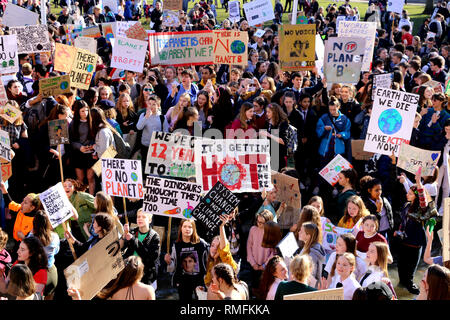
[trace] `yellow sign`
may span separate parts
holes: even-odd
[[[77,50],[76,48],[72,46],[66,45],[60,43],[56,43],[55,46],[55,53],[54,70],[66,73],[69,73],[73,64],[73,61]]]
[[[285,71],[293,71],[312,70],[315,65],[315,44],[316,26],[313,24],[307,24],[305,25],[281,25],[279,28],[280,32],[279,57],[281,69]]]
[[[52,96],[56,96],[61,94],[70,92],[70,75],[64,75],[55,77],[40,79],[39,82],[39,92],[45,97]]]
[[[74,87],[87,90],[89,88],[92,77],[97,65],[98,55],[91,52],[87,50],[77,48],[72,67],[70,71],[71,86]]]

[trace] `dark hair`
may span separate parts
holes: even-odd
[[[258,291],[258,299],[261,300],[266,300],[267,293],[269,292],[271,286],[274,282],[276,278],[275,277],[274,275],[276,271],[277,264],[284,261],[282,257],[276,255],[276,256],[271,257],[268,261],[262,274]]]
[[[213,267],[213,272],[216,277],[222,279],[229,286],[234,286],[234,284],[238,282],[237,281],[235,273],[233,269],[229,264],[223,263],[219,263]]]
[[[266,248],[275,248],[282,238],[282,234],[280,226],[275,222],[273,221],[267,221],[264,225],[264,232],[261,247]]]
[[[51,243],[52,237],[52,229],[51,223],[46,213],[42,210],[38,210],[35,215],[33,221],[33,236],[34,236],[39,239],[44,247],[49,245]]]
[[[92,87],[85,91],[83,99],[89,106],[90,108],[95,107],[94,102],[94,100],[97,95],[98,94],[96,89]]]
[[[84,108],[88,108],[87,124],[88,124],[88,140],[92,140],[96,137],[93,133],[92,124],[89,105],[83,100],[76,100],[73,105],[73,119],[70,126],[70,141],[77,142],[79,141],[80,136],[79,136],[80,114],[80,110]]]
[[[94,138],[100,130],[104,128],[109,128],[112,132],[117,134],[117,131],[107,122],[106,117],[103,110],[97,107],[93,107],[92,109],[91,107],[92,127]]]
[[[343,170],[340,173],[346,178],[348,179],[350,184],[352,187],[352,189],[356,190],[357,177],[357,173],[355,169],[351,168]]]
[[[434,264],[429,266],[427,270],[427,277],[426,281],[429,287],[429,290],[427,296],[427,300],[450,300],[450,270],[444,267],[439,265]]]
[[[99,213],[95,215],[94,220],[101,229],[102,227],[103,236],[107,235],[110,232],[114,229],[115,225],[114,218],[110,214],[104,213]]]
[[[28,297],[32,295],[36,292],[36,287],[32,272],[26,264],[19,263],[12,267],[9,273],[9,283],[7,289],[7,293],[12,296],[23,298]]]
[[[37,272],[42,269],[47,270],[48,262],[47,255],[42,244],[37,237],[32,236],[23,239],[22,241],[27,247],[30,255],[29,260],[28,266],[34,275]]]

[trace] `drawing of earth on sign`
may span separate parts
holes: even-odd
[[[378,120],[378,126],[381,131],[385,134],[390,135],[394,134],[400,130],[402,126],[402,118],[400,114],[397,110],[393,109],[389,109],[382,112]]]
[[[131,174],[131,178],[133,182],[136,182],[138,179],[138,177],[136,173],[134,172],[132,173]]]
[[[232,190],[240,189],[242,182],[246,175],[245,168],[235,159],[231,159],[227,157],[223,163],[219,167],[218,173],[219,175],[219,180],[227,187]]]
[[[236,41],[233,41],[230,47],[231,51],[235,54],[241,54],[245,52],[245,45],[242,41],[238,40],[234,40]]]

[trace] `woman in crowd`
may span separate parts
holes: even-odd
[[[301,228],[298,235],[300,241],[304,243],[303,247],[300,252],[300,255],[310,255],[313,267],[311,274],[314,279],[310,279],[312,286],[319,288],[322,277],[322,273],[323,265],[325,261],[325,251],[322,246],[319,242],[319,229],[315,223],[307,222],[302,224]]]
[[[28,99],[27,94],[23,91],[23,87],[19,80],[15,79],[8,81],[6,88],[6,92],[8,100],[13,100],[17,102],[19,106],[26,102]]]
[[[116,104],[117,113],[116,120],[119,123],[121,131],[122,131],[124,140],[128,142],[136,141],[136,126],[138,118],[136,112],[135,114],[133,103],[130,95],[126,93],[122,93],[119,97]],[[129,144],[132,149],[134,146],[134,142],[133,145]]]
[[[374,242],[369,245],[365,260],[367,265],[367,270],[365,274],[363,274],[359,281],[361,286],[365,287],[375,281],[379,281],[390,282],[387,265],[390,254],[388,245],[383,242]]]
[[[42,300],[42,294],[36,291],[39,286],[35,281],[33,274],[29,267],[25,264],[17,264],[11,268],[9,275],[9,282],[7,288],[6,294],[14,299],[10,300]]]
[[[183,114],[182,118],[177,121],[174,127],[174,131],[178,129],[182,129],[187,130],[188,134],[189,135],[194,136],[195,130],[194,125],[198,122],[199,118],[199,114],[196,108],[194,107],[188,107],[186,111]]]
[[[209,93],[204,90],[200,90],[197,96],[197,99],[194,105],[194,106],[197,110],[199,114],[199,121],[201,121],[202,127],[203,129],[207,129],[209,126],[207,119],[212,109],[212,105]]]
[[[276,143],[277,151],[271,149],[271,155],[275,155],[278,154],[278,171],[285,167],[287,163],[287,134],[289,123],[287,116],[282,109],[278,104],[273,103],[268,105],[266,109],[266,119],[267,117],[266,131],[260,131],[260,135],[268,137]],[[274,158],[272,158],[271,164],[272,168],[276,168],[276,162],[274,165]]]
[[[233,269],[229,264],[223,263],[219,263],[213,267],[212,272],[212,282],[210,288],[211,292],[215,295],[217,300],[248,300],[248,290],[244,282],[237,280],[235,273]],[[216,300],[211,298],[210,300]]]
[[[352,300],[353,295],[355,290],[361,286],[355,277],[354,273],[356,266],[356,262],[355,257],[352,253],[344,252],[337,257],[334,264],[330,274],[332,278],[331,284],[327,288],[336,288],[343,287],[344,293],[344,300]]]
[[[254,116],[254,109],[253,104],[249,103],[250,102],[245,102],[241,107],[240,112],[237,119],[234,120],[231,125],[231,129],[235,130],[242,129],[244,132],[243,136],[238,138],[244,139],[243,138],[249,139],[252,138],[256,138],[256,128],[255,124],[253,120]],[[253,134],[250,133],[253,132]]]
[[[178,103],[174,106],[170,107],[165,116],[166,119],[169,124],[169,130],[171,133],[174,129],[177,122],[182,119],[184,113],[191,105],[190,95],[187,93],[185,93],[180,96]]]
[[[371,243],[376,242],[383,242],[387,244],[386,238],[378,232],[378,219],[373,215],[366,215],[362,220],[362,230],[359,231],[356,236],[357,244],[357,250],[363,253],[367,252]]]
[[[364,202],[359,196],[353,195],[347,200],[347,204],[343,216],[338,223],[338,227],[346,228],[349,229],[353,229],[353,234],[358,234],[359,230],[361,227],[362,223],[361,219],[369,215],[369,211],[365,208]]]
[[[434,264],[429,266],[424,274],[423,278],[420,283],[420,292],[418,296],[417,295],[417,300],[450,300],[450,270],[444,267]]]
[[[260,285],[258,295],[259,300],[274,300],[277,289],[279,284],[283,281],[288,280],[288,270],[285,262],[282,257],[278,256],[274,256],[270,258],[265,268],[261,277]]]
[[[94,152],[94,159],[98,160],[108,148],[110,146],[116,147],[115,142],[114,134],[118,134],[116,130],[107,122],[104,112],[99,108],[95,107],[91,109],[92,124],[93,134],[95,137],[95,143],[93,147]]]
[[[341,171],[338,175],[339,177],[338,184],[343,188],[338,195],[337,199],[337,203],[338,217],[343,217],[345,213],[347,207],[347,203],[348,199],[356,194],[357,172],[352,168],[350,169],[346,169]]]

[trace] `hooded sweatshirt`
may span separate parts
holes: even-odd
[[[317,243],[315,243],[310,249],[309,257],[310,256],[311,257],[313,266],[313,270],[311,276],[315,278],[316,279],[316,283],[315,287],[317,288],[319,283],[320,283],[322,277],[322,273],[323,265],[325,262],[326,253],[321,244]],[[303,248],[301,252],[300,254],[303,254]]]

